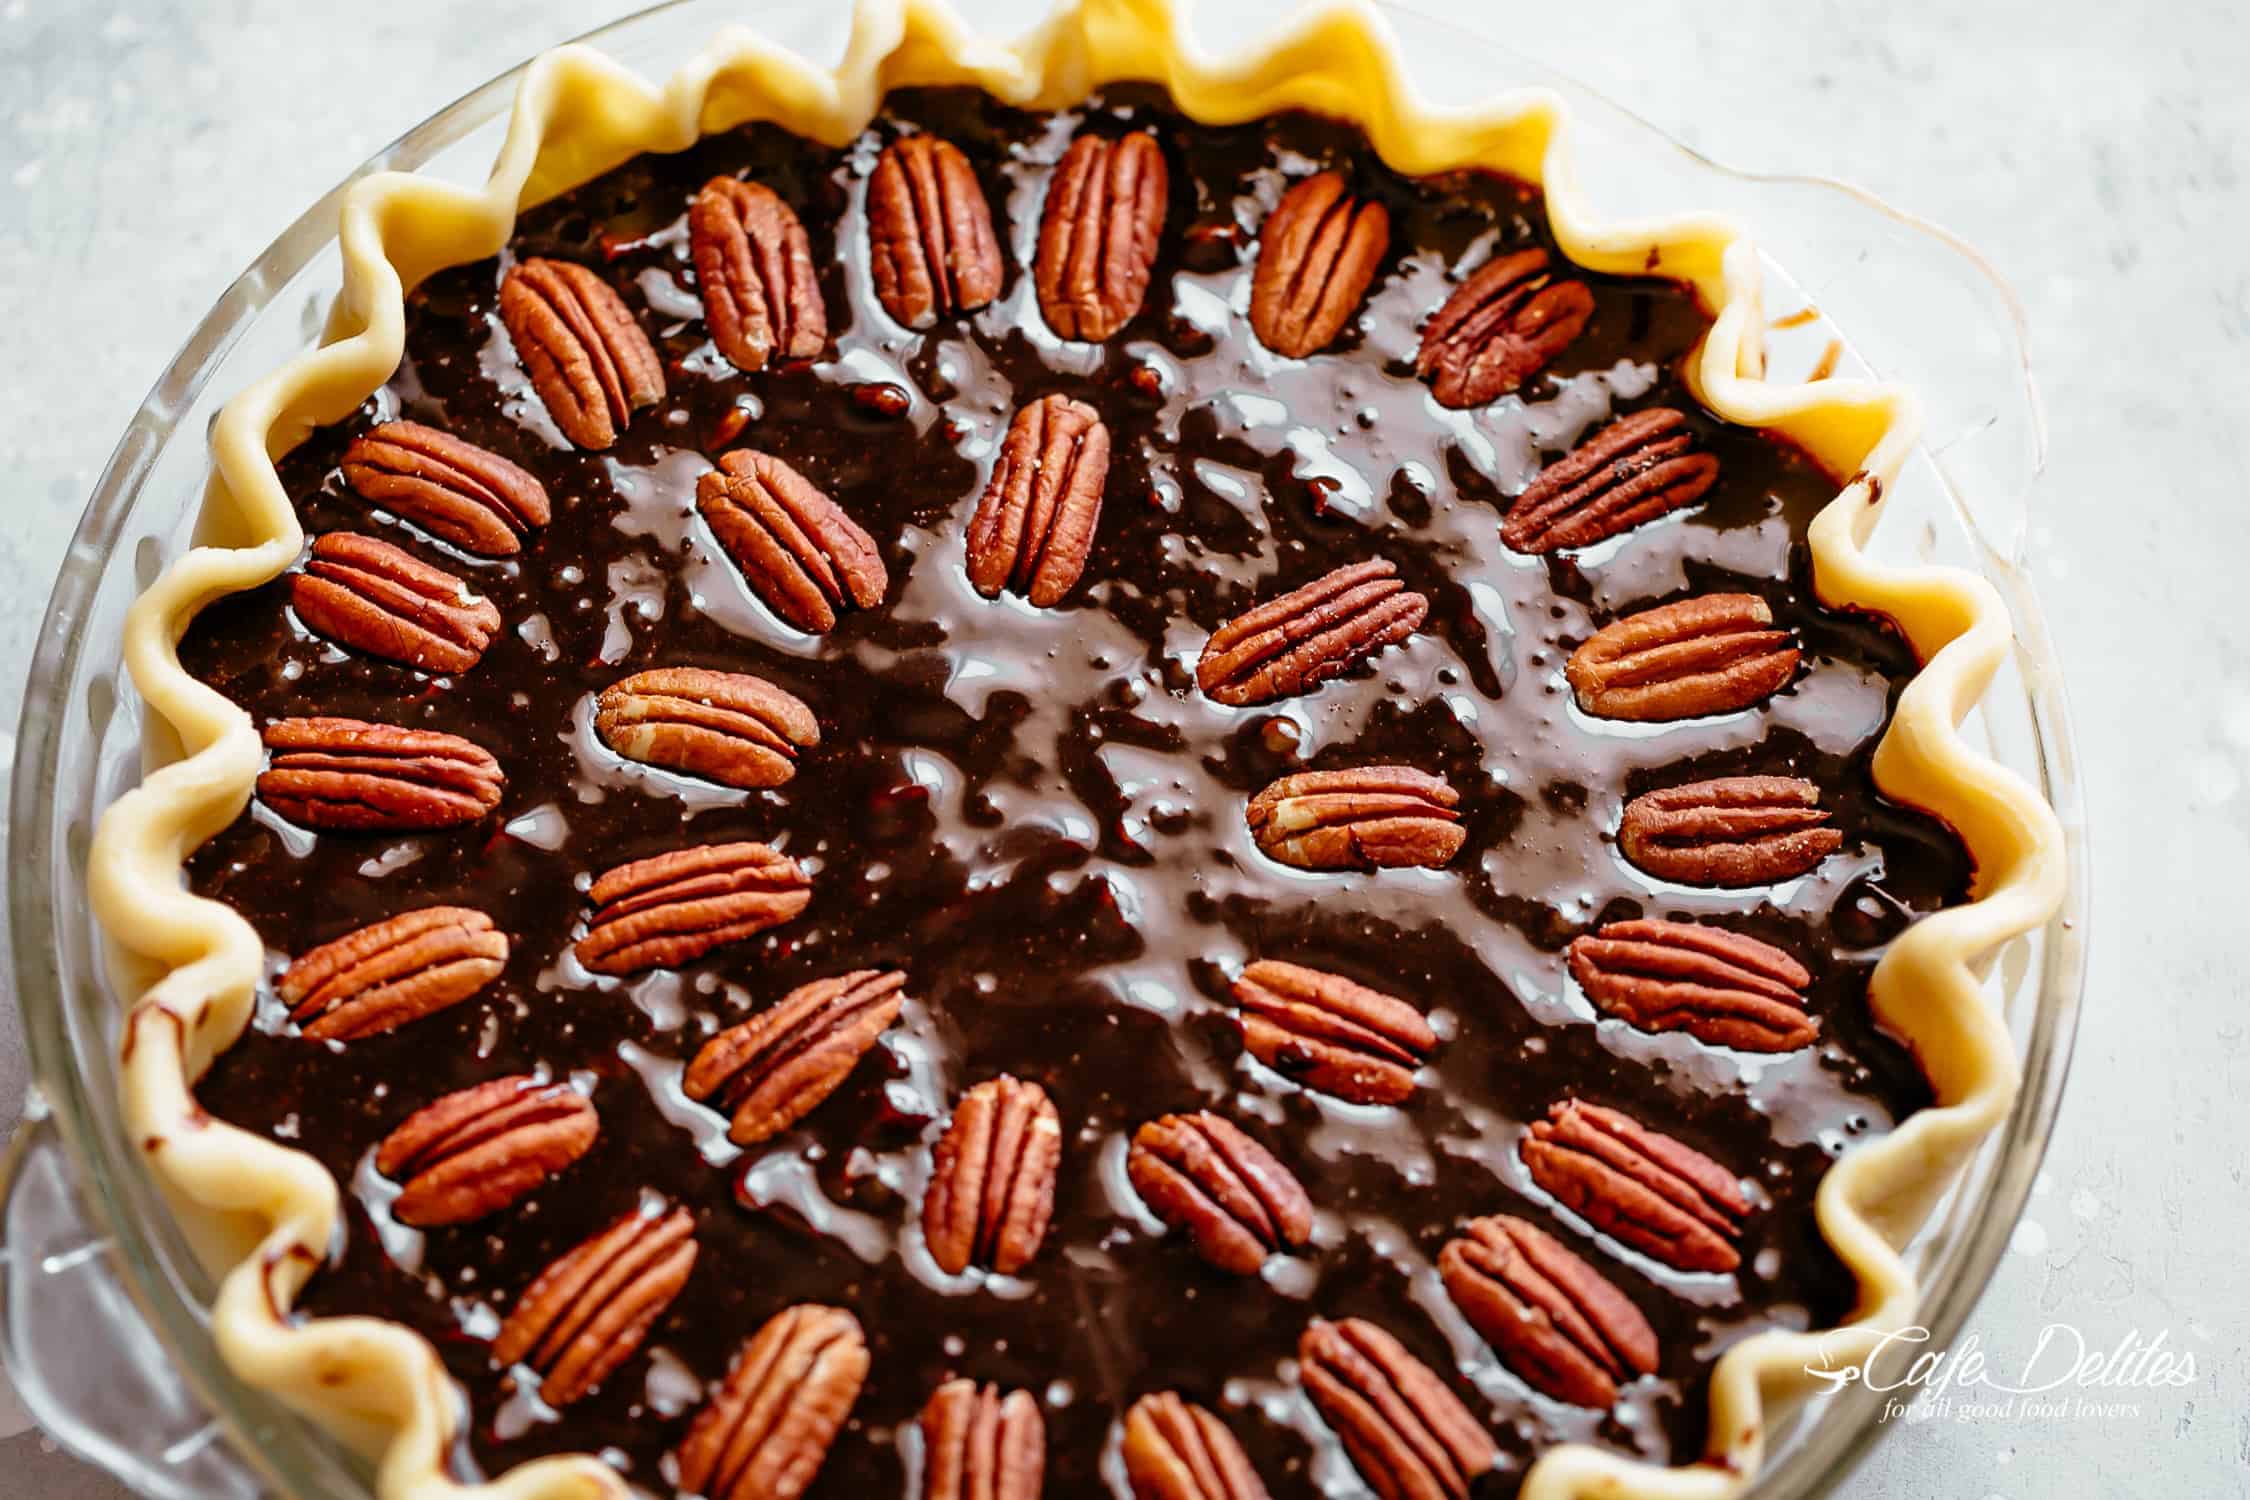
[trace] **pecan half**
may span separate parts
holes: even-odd
[[[1406,766],[1382,765],[1357,768],[1297,773],[1277,779],[1247,804],[1247,821],[1259,849],[1281,863],[1308,870],[1365,869],[1445,865],[1459,850],[1465,837],[1456,808],[1458,796],[1443,778]]]
[[[1582,281],[1553,279],[1546,251],[1531,249],[1495,258],[1461,283],[1424,328],[1416,368],[1442,406],[1459,409],[1483,405],[1513,391],[1562,352],[1582,332],[1594,309],[1592,294]]]
[[[1682,1271],[1730,1272],[1741,1262],[1732,1242],[1750,1208],[1732,1174],[1716,1162],[1673,1138],[1650,1131],[1619,1111],[1567,1099],[1551,1106],[1548,1119],[1534,1122],[1520,1149],[1532,1177],[1540,1186],[1601,1231],[1667,1265]]]
[[[458,907],[431,907],[405,913],[361,928],[307,952],[292,963],[277,982],[276,992],[308,1039],[344,1041],[386,1032],[472,997],[502,971],[510,950],[509,940],[483,911]]]
[[[771,1009],[713,1036],[696,1054],[684,1073],[683,1087],[688,1096],[731,1114],[730,1139],[741,1146],[759,1143],[789,1127],[829,1097],[899,1015],[906,976],[897,971],[863,970],[799,986]]]
[[[762,843],[741,842],[688,848],[634,861],[609,870],[593,883],[589,895],[595,909],[586,932],[573,949],[580,963],[596,973],[620,975],[653,968],[677,968],[725,944],[741,941],[799,915],[810,901],[810,882],[797,861]]]
[[[255,784],[259,798],[283,818],[309,828],[334,831],[417,831],[441,829],[477,821],[497,808],[506,781],[497,761],[484,748],[457,736],[341,718],[315,717],[275,720],[263,732],[271,763]]]
[[[1301,1247],[1309,1241],[1312,1225],[1311,1201],[1296,1177],[1261,1145],[1224,1118],[1206,1111],[1188,1115],[1167,1115],[1143,1124],[1134,1136],[1127,1158],[1128,1176],[1138,1194],[1164,1222],[1187,1232],[1204,1258],[1222,1270],[1242,1275],[1256,1274],[1270,1255]]]
[[[1054,332],[1066,339],[1098,343],[1115,333],[1140,311],[1149,281],[1167,209],[1168,174],[1163,152],[1151,133],[1135,132],[1116,139],[1087,134],[1072,140],[1049,185],[1034,266],[1034,279],[1043,316]]]
[[[537,258],[521,261],[504,276],[498,297],[501,317],[537,393],[564,436],[581,449],[609,448],[627,427],[635,410],[660,402],[667,391],[663,367],[646,334],[610,284],[590,269],[571,263]]]
[[[1249,706],[1308,691],[1412,635],[1427,615],[1427,598],[1406,588],[1390,561],[1377,559],[1341,567],[1310,583],[1257,606],[1223,625],[1207,642],[1197,664],[1198,686],[1213,700],[1232,707]]]
[[[938,1387],[918,1417],[923,1443],[921,1500],[1039,1500],[1044,1476],[1045,1439],[1043,1419],[1035,1397],[1021,1389],[1003,1395],[993,1386],[956,1378]]]
[[[808,634],[833,629],[840,611],[850,607],[871,608],[881,603],[888,586],[887,571],[873,539],[830,497],[783,460],[753,450],[737,449],[722,455],[718,468],[697,480],[697,508],[754,593],[784,621]]]
[[[540,1374],[539,1396],[548,1406],[561,1408],[588,1394],[637,1350],[652,1326],[685,1285],[697,1258],[693,1219],[687,1209],[650,1207],[627,1215],[550,1264],[523,1292],[493,1341],[493,1359],[502,1366],[526,1363]]]
[[[1012,421],[997,463],[971,519],[966,542],[967,575],[978,592],[989,599],[1008,587],[1026,595],[1034,605],[1045,608],[1060,602],[1080,578],[1088,558],[1102,506],[1110,455],[1109,432],[1094,408],[1060,395],[1048,395],[1019,409]]]
[[[869,1356],[859,1323],[847,1310],[801,1303],[774,1316],[744,1345],[721,1385],[695,1419],[676,1453],[679,1491],[712,1500],[797,1500],[811,1485],[856,1400],[869,1368]]]
[[[1475,1482],[1498,1463],[1498,1451],[1489,1434],[1441,1378],[1380,1327],[1359,1318],[1335,1322],[1319,1319],[1310,1324],[1299,1343],[1300,1379],[1323,1419],[1334,1430],[1361,1476],[1382,1500],[1468,1500]]]
[[[1571,654],[1564,671],[1582,711],[1615,720],[1660,722],[1732,712],[1763,701],[1791,681],[1801,657],[1793,634],[1772,628],[1772,613],[1764,600],[1748,594],[1717,594],[1696,597],[1638,612],[1603,627]]]
[[[1568,967],[1591,1001],[1602,1010],[1646,1031],[1685,1030],[1706,1043],[1749,1051],[1784,1052],[1807,1046],[1817,1037],[1817,1026],[1805,1012],[1802,990],[1811,981],[1808,971],[1786,952],[1746,935],[1711,926],[1649,919],[1614,922],[1572,941],[1567,949]]]
[[[867,203],[871,268],[878,297],[893,320],[909,328],[926,329],[942,319],[987,305],[999,294],[1004,268],[985,192],[965,156],[952,143],[926,134],[901,138],[883,151],[869,180]]]
[[[1515,500],[1501,526],[1502,541],[1518,551],[1539,554],[1592,545],[1699,500],[1717,480],[1720,465],[1716,456],[1692,451],[1694,439],[1683,413],[1667,408],[1651,408],[1613,422],[1541,472]]]
[[[1235,1437],[1215,1415],[1169,1391],[1142,1397],[1127,1411],[1121,1451],[1136,1500],[1270,1500],[1269,1494]]]
[[[689,214],[691,252],[708,330],[717,349],[734,367],[747,372],[762,370],[770,359],[814,359],[827,342],[826,316],[806,231],[793,209],[766,186],[719,176],[706,183],[691,203]]]
[[[933,1258],[947,1273],[959,1275],[974,1263],[1008,1276],[1018,1272],[1037,1255],[1051,1216],[1061,1144],[1059,1115],[1044,1089],[1006,1074],[975,1086],[959,1102],[952,1121],[934,1150],[932,1172],[922,1209],[923,1230]]]
[[[1389,213],[1381,202],[1354,198],[1340,172],[1324,171],[1291,186],[1264,224],[1252,288],[1249,318],[1258,340],[1277,353],[1300,359],[1327,348],[1357,311],[1389,242]]]
[[[1619,1382],[1656,1371],[1659,1348],[1655,1333],[1634,1303],[1580,1258],[1537,1227],[1511,1215],[1473,1219],[1442,1249],[1438,1263],[1441,1280],[1456,1307],[1510,1369],[1544,1395],[1580,1406],[1606,1410],[1616,1400]]]
[[[506,557],[520,553],[526,533],[549,522],[552,508],[543,486],[534,476],[508,460],[441,431],[410,421],[391,421],[352,439],[339,465],[346,482],[364,500],[402,518],[441,539],[481,557]]]
[[[416,1227],[434,1227],[471,1222],[506,1208],[533,1191],[585,1154],[599,1133],[594,1105],[567,1084],[524,1075],[493,1080],[448,1094],[406,1118],[376,1149],[375,1168],[402,1187],[390,1211],[398,1221]]]
[[[1714,779],[1648,792],[1629,800],[1622,814],[1617,843],[1629,861],[1651,876],[1686,884],[1733,887],[1770,883],[1804,875],[1841,846],[1842,834],[1828,825],[1829,814],[1819,806],[1819,789],[1810,781],[1793,777],[1757,775]]]
[[[597,697],[593,724],[602,741],[619,754],[635,761],[745,789],[772,788],[792,779],[799,752],[820,744],[819,724],[810,708],[793,695],[763,679],[745,674],[686,667],[652,669],[608,685]]]
[[[1413,1096],[1415,1071],[1435,1048],[1438,1040],[1421,1013],[1412,1004],[1337,975],[1271,959],[1251,963],[1231,987],[1246,1048],[1262,1063],[1298,1083],[1360,1104],[1398,1104]]]
[[[308,628],[348,647],[431,672],[464,672],[475,666],[503,621],[498,609],[459,578],[379,539],[348,533],[326,533],[315,540],[304,568],[291,579],[291,607]]]

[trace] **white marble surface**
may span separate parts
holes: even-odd
[[[1846,176],[1966,235],[2014,278],[2029,308],[2054,437],[2034,556],[2071,687],[2094,827],[2094,959],[2076,1072],[2047,1171],[1974,1325],[1995,1362],[2027,1360],[2041,1326],[2068,1321],[2103,1348],[2134,1332],[2194,1354],[2194,1384],[2138,1397],[2137,1415],[2075,1420],[1933,1420],[1885,1443],[1843,1490],[1848,1496],[2039,1500],[2054,1495],[2250,1496],[2250,1213],[2240,1155],[2250,1077],[2243,966],[2222,938],[2241,933],[2250,873],[2250,644],[2240,586],[2250,562],[2250,264],[2249,18],[2217,0],[2146,8],[2073,0],[1857,5],[1834,0],[1740,0],[1696,12],[1655,0],[1556,7],[1427,3],[1496,28],[1732,166]],[[11,723],[42,602],[88,488],[125,420],[182,337],[232,276],[297,212],[384,139],[517,58],[623,11],[613,0],[0,0],[0,337],[9,353],[0,428],[11,505],[0,551],[0,723]],[[0,1496],[110,1497],[115,1488],[42,1448],[0,1386]],[[0,1006],[0,1120],[13,1118],[22,1083],[14,1015]]]

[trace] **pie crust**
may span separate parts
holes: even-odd
[[[659,89],[580,45],[542,55],[526,72],[502,153],[481,190],[385,172],[354,183],[342,205],[343,284],[322,342],[232,399],[212,432],[214,468],[193,548],[135,603],[123,656],[157,720],[153,771],[100,820],[89,869],[90,899],[143,989],[126,1020],[120,1058],[128,1120],[195,1243],[222,1278],[210,1326],[230,1367],[371,1454],[382,1500],[456,1493],[447,1465],[461,1411],[440,1361],[418,1334],[371,1317],[291,1323],[288,1309],[338,1233],[341,1187],[311,1157],[203,1114],[193,1084],[249,1023],[263,970],[263,944],[240,915],[182,889],[183,860],[243,810],[264,754],[248,714],[182,670],[175,644],[203,605],[270,580],[298,558],[304,535],[273,464],[316,427],[343,419],[392,374],[403,355],[406,292],[437,270],[494,255],[518,214],[644,152],[674,152],[705,134],[763,119],[827,144],[851,140],[896,86],[967,83],[1019,107],[1060,107],[1120,79],[1161,82],[1189,117],[1218,124],[1301,107],[1356,123],[1389,163],[1410,175],[1485,166],[1542,186],[1553,236],[1572,261],[1597,272],[1667,275],[1692,287],[1715,318],[1687,376],[1701,402],[1725,421],[1782,432],[1850,482],[1810,528],[1815,584],[1825,603],[1893,620],[1924,666],[1903,691],[1872,768],[1887,796],[1941,816],[1974,856],[1973,900],[1921,920],[1890,945],[1870,980],[1870,1007],[1925,1067],[1936,1103],[1839,1159],[1819,1186],[1819,1227],[1861,1287],[1854,1321],[1820,1333],[1764,1332],[1730,1349],[1711,1375],[1711,1438],[1704,1463],[1665,1470],[1582,1444],[1549,1449],[1526,1475],[1524,1496],[1708,1497],[1741,1493],[1761,1469],[1771,1423],[1812,1385],[1806,1367],[1854,1365],[1916,1316],[1920,1289],[1899,1251],[2012,1100],[2018,1076],[2008,1030],[1980,984],[2001,946],[2042,923],[2059,905],[2066,876],[2058,821],[2032,788],[1967,745],[1956,730],[2009,652],[2012,630],[1999,594],[1961,569],[1883,565],[1862,550],[1920,430],[1912,393],[1859,379],[1767,384],[1758,255],[1743,228],[1718,214],[1605,224],[1586,212],[1570,171],[1562,102],[1544,90],[1513,90],[1471,110],[1434,110],[1416,96],[1380,17],[1367,4],[1327,0],[1254,49],[1216,57],[1195,45],[1171,0],[1066,0],[1034,32],[1008,44],[981,37],[940,0],[859,0],[844,62],[832,73],[732,28]],[[624,1493],[621,1478],[592,1456],[528,1462],[476,1490],[547,1500]]]

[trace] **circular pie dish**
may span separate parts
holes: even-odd
[[[364,1493],[362,1469],[306,1424],[226,1373],[204,1323],[214,1288],[193,1241],[137,1158],[117,1098],[118,994],[136,995],[163,967],[107,952],[81,906],[93,817],[176,749],[114,673],[125,608],[189,544],[242,540],[198,530],[190,496],[202,478],[206,420],[222,398],[299,351],[331,316],[338,190],[297,224],[224,299],[137,417],[82,524],[35,661],[17,771],[15,846],[30,875],[13,883],[18,976],[41,1094],[77,1171],[92,1240],[115,1236],[116,1265],[158,1340],[141,1364],[161,1384],[170,1368],[199,1398],[168,1392],[184,1430],[152,1434],[147,1424],[73,1413],[72,1392],[120,1389],[112,1363],[129,1363],[131,1332],[93,1358],[46,1341],[69,1327],[60,1281],[24,1295],[43,1266],[59,1279],[92,1266],[28,1190],[11,1200],[8,1346],[28,1400],[59,1435],[154,1493],[223,1493],[200,1469],[216,1452],[195,1442],[203,1401],[287,1493]],[[1526,85],[1553,90],[1567,105],[1579,178],[1605,218],[1721,209],[1759,229],[1766,303],[1765,376],[1778,386],[1826,367],[1843,378],[1880,374],[1921,392],[1932,444],[1906,458],[1887,494],[1871,561],[1890,566],[1958,565],[1980,572],[2014,608],[2020,647],[1962,729],[1980,753],[2034,781],[2073,830],[2076,802],[2057,684],[2030,598],[2011,562],[2038,456],[2037,417],[2008,296],[1982,267],[1934,234],[1833,186],[1734,177],[1692,157],[1624,114],[1526,61],[1405,13],[1392,14],[1398,55],[1420,98],[1450,106]],[[2010,943],[1989,966],[1988,1000],[2008,1018],[2023,1082],[2001,1128],[1908,1249],[1921,1307],[1888,1307],[1890,1321],[1922,1322],[1941,1345],[1975,1299],[2027,1191],[2059,1089],[2074,1017],[2083,938],[2073,842],[2053,873],[2066,904],[2050,925]],[[1871,1437],[1874,1400],[1856,1390],[1754,1440],[1768,1454],[1759,1493],[1814,1493]],[[445,111],[368,165],[478,181],[522,69]],[[648,77],[667,77],[710,38],[728,8],[689,0],[596,34],[601,49]],[[808,58],[835,56],[841,17],[808,7],[761,16],[760,33]],[[1256,10],[1204,6],[1194,24],[1201,36],[1257,35]],[[1799,284],[1822,288],[1818,312],[1799,318]],[[1307,23],[1303,35],[1333,43],[1336,33]],[[1834,330],[1883,331],[1853,342]],[[184,846],[210,830],[179,829]]]

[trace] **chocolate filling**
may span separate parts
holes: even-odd
[[[303,1314],[377,1313],[427,1333],[472,1401],[464,1475],[567,1449],[602,1453],[653,1492],[707,1382],[768,1316],[799,1300],[849,1307],[866,1328],[874,1368],[812,1494],[900,1494],[902,1425],[956,1373],[1042,1397],[1050,1494],[1125,1493],[1113,1434],[1135,1398],[1172,1387],[1220,1412],[1276,1494],[1360,1494],[1339,1449],[1287,1376],[1311,1318],[1372,1318],[1448,1379],[1502,1445],[1501,1494],[1546,1445],[1584,1439],[1668,1463],[1703,1453],[1710,1364],[1742,1337],[1848,1317],[1855,1289],[1814,1225],[1814,1192],[1830,1162],[1930,1099],[1914,1060],[1871,1021],[1865,981],[1883,946],[1917,916],[1966,897],[1969,859],[1941,824],[1875,793],[1868,756],[1915,661],[1885,624],[1818,606],[1804,530],[1838,485],[1795,449],[1696,410],[1678,372],[1707,323],[1690,294],[1665,280],[1594,277],[1590,326],[1516,398],[1444,413],[1412,371],[1419,324],[1490,254],[1548,242],[1537,191],[1491,175],[1402,178],[1351,127],[1296,113],[1225,129],[1188,123],[1154,90],[1120,87],[1082,110],[1025,114],[963,89],[901,93],[864,137],[838,152],[759,126],[630,164],[525,215],[501,258],[440,273],[412,297],[404,365],[354,419],[316,434],[281,464],[308,531],[365,530],[457,571],[507,622],[475,669],[440,679],[326,644],[287,612],[287,579],[211,605],[182,644],[188,666],[258,719],[331,713],[456,733],[493,750],[509,777],[499,814],[474,827],[424,836],[309,835],[256,804],[190,862],[193,887],[243,912],[282,962],[358,926],[425,904],[477,906],[513,939],[506,972],[473,1001],[343,1047],[299,1039],[274,1000],[198,1089],[210,1112],[313,1153],[347,1186],[345,1237],[302,1297]],[[1661,1368],[1600,1414],[1529,1395],[1445,1303],[1433,1261],[1463,1220],[1494,1212],[1543,1224],[1639,1305],[1661,1338]],[[1711,920],[1778,945],[1806,965],[1820,1040],[1798,1053],[1755,1057],[1601,1020],[1565,976],[1563,945],[1601,922],[1639,915]],[[1681,1275],[1622,1248],[1532,1185],[1515,1151],[1526,1126],[1564,1095],[1615,1106],[1715,1157],[1753,1187],[1738,1274]],[[703,1253],[638,1355],[558,1418],[515,1389],[486,1342],[532,1276],[653,1191],[692,1207]],[[369,1151],[407,1113],[455,1087],[541,1067],[582,1080],[601,1114],[592,1152],[522,1204],[477,1224],[419,1234],[392,1223]],[[1798,681],[1759,708],[1665,727],[1600,722],[1573,708],[1561,663],[1595,628],[1647,604],[1714,590],[1760,594],[1807,653]],[[1045,1085],[1064,1120],[1056,1219],[1037,1261],[1006,1286],[939,1284],[916,1227],[930,1141],[962,1092],[1003,1070]],[[594,873],[668,848],[745,838],[775,841],[812,871],[813,903],[800,919],[677,971],[597,981],[569,957]],[[1154,127],[1170,163],[1170,211],[1143,311],[1102,345],[1061,343],[1042,321],[1028,268],[1051,169],[1075,131]],[[1052,391],[1092,404],[1114,439],[1105,508],[1082,582],[1057,609],[978,597],[963,572],[963,533],[1015,407]],[[776,1139],[738,1154],[677,1079],[701,1041],[812,978],[892,966],[909,976],[906,1012],[833,1096]],[[693,511],[695,478],[737,442],[780,455],[829,492],[880,544],[890,597],[807,638],[761,607]],[[1430,1011],[1443,1040],[1408,1105],[1355,1108],[1298,1088],[1247,1058],[1232,1026],[1227,981],[1257,957],[1351,975]],[[602,454],[570,449],[534,396],[495,311],[504,269],[534,254],[594,266],[618,289],[664,357],[671,393]],[[1009,269],[999,301],[914,336],[882,314],[866,262],[865,175],[902,127],[937,131],[965,150],[989,192]],[[1140,1122],[1207,1107],[1241,1124],[1301,1177],[1321,1217],[1314,1247],[1247,1280],[1216,1272],[1134,1201],[1122,1160]],[[757,672],[814,707],[823,738],[778,790],[745,793],[619,761],[592,733],[593,695],[627,673],[672,664]],[[687,202],[718,173],[769,185],[804,219],[832,331],[829,357],[740,375],[707,342],[688,252]],[[1230,711],[1195,690],[1195,654],[1224,620],[1334,567],[1379,555],[1432,603],[1419,635],[1304,697]],[[1804,879],[1736,892],[1658,886],[1613,847],[1623,800],[1650,787],[1747,772],[1811,778],[1846,842]],[[1680,406],[1723,473],[1701,504],[1583,552],[1524,557],[1497,539],[1508,496],[1603,421],[1653,405]],[[1441,773],[1460,794],[1467,844],[1445,869],[1307,875],[1258,853],[1244,803],[1282,773],[1383,762]],[[1286,361],[1258,346],[1245,315],[1258,226],[1288,183],[1326,165],[1390,208],[1393,237],[1361,314],[1325,354]],[[479,559],[364,509],[336,471],[351,436],[402,415],[491,448],[541,477],[555,511],[513,560]]]

